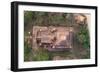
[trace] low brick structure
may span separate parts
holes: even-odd
[[[62,51],[66,50],[70,48],[73,48],[73,28],[71,27],[57,27],[51,26],[47,27],[43,26],[33,26],[33,30],[32,35],[33,42],[32,45],[33,49],[36,48],[40,47],[43,48],[47,49],[49,51]]]

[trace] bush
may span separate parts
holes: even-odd
[[[33,60],[38,61],[44,61],[49,60],[50,56],[49,58],[49,52],[43,48],[39,48],[38,51],[35,51],[35,57],[34,55]]]
[[[30,61],[30,59],[32,56],[31,47],[26,43],[28,42],[24,42],[24,61]]]
[[[77,35],[77,37],[78,41],[82,44],[84,48],[89,48],[90,46],[90,42],[89,33],[87,27],[83,26],[82,26],[81,25],[80,30]]]

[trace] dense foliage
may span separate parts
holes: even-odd
[[[84,48],[90,48],[90,41],[89,43],[90,39],[89,36],[89,32],[86,26],[82,26],[81,25],[80,30],[77,34],[77,38],[80,43],[82,44]]]
[[[29,45],[29,44],[26,43],[28,42],[24,42],[24,61],[30,61],[33,55],[32,53],[32,49]]]
[[[68,13],[64,13],[50,12],[35,12],[29,11],[25,11],[24,14],[24,21],[25,27],[25,31],[29,30],[30,27],[31,29],[33,25],[47,26],[51,26],[49,25],[56,26],[71,26],[73,22],[72,23],[73,15],[74,14]]]
[[[48,51],[43,48],[39,48],[36,52],[35,50],[35,56],[33,58],[34,61],[45,61],[50,59],[50,56]]]

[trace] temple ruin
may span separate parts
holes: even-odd
[[[42,26],[33,26],[32,35],[32,48],[34,49],[43,48],[48,50],[49,51],[63,51],[68,49],[73,48],[73,28],[71,27],[60,27],[48,26],[50,27]]]

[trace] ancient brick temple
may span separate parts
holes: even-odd
[[[67,50],[71,48],[73,48],[73,27],[62,27],[58,26],[60,27],[50,26],[49,27],[43,26],[33,26],[32,37],[32,48],[34,49],[38,49],[40,47],[48,50],[49,51],[62,51]]]

